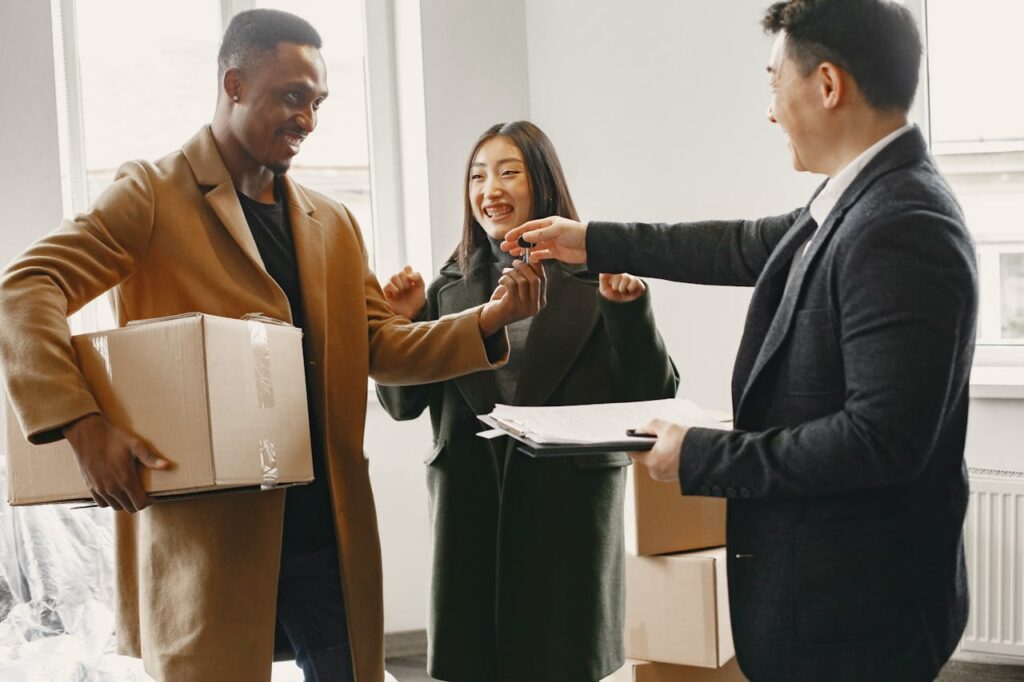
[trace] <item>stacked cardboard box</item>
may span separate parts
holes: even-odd
[[[154,451],[174,464],[167,470],[140,469],[143,486],[154,497],[174,497],[232,489],[254,489],[310,482],[313,478],[301,330],[266,318],[239,320],[199,314],[190,314],[132,325],[125,328],[75,336],[72,341],[83,376],[103,413],[112,423],[143,438]],[[90,491],[84,482],[74,453],[65,439],[43,445],[30,445],[24,438],[13,411],[7,406],[8,501],[12,505],[91,500]]]
[[[682,496],[678,485],[655,482],[643,466],[631,466],[627,484],[626,507],[626,599],[625,632],[626,665],[606,682],[732,682],[744,679],[735,661],[729,616],[726,576],[725,523],[725,499]]]
[[[610,677],[606,678],[604,682],[747,682],[734,658],[720,668],[707,668],[657,663],[630,659],[626,661],[626,665]]]

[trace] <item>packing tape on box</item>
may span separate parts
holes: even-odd
[[[247,323],[250,337],[250,344],[254,365],[256,384],[257,402],[261,410],[274,407],[274,391],[268,335],[265,323],[256,319],[248,319]],[[276,447],[273,441],[267,438],[261,438],[258,442],[258,453],[261,469],[261,489],[265,490],[277,487],[279,480],[279,473]]]
[[[247,323],[250,335],[250,344],[254,362],[256,381],[257,400],[260,408],[264,409],[274,407],[274,391],[268,335],[265,323],[250,319]]]
[[[261,490],[267,490],[277,487],[279,480],[279,474],[276,449],[275,444],[270,439],[265,438],[260,439],[258,448],[262,472],[261,479]]]
[[[112,383],[112,367],[110,359],[108,339],[106,336],[95,336],[90,339],[91,345],[103,361],[106,376]]]

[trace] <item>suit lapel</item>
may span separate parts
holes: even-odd
[[[748,312],[733,374],[732,390],[735,415],[739,414],[740,403],[761,358],[766,336],[774,320],[785,289],[789,268],[796,252],[817,227],[806,208],[777,246],[767,262],[754,290]]]
[[[457,279],[442,288],[438,294],[438,309],[439,316],[460,312],[487,302],[491,294],[489,269],[491,265],[490,252],[485,248],[479,248],[472,254],[468,267],[469,275],[465,276],[456,268],[441,269],[443,274]],[[492,411],[498,397],[496,381],[492,370],[483,370],[454,379],[455,384],[475,414],[486,414]]]
[[[798,248],[802,247],[806,239],[813,234],[813,238],[787,286],[786,281],[787,268],[780,268],[772,282],[772,286],[776,288],[776,294],[782,296],[766,330],[754,363],[744,384],[737,410],[738,415],[743,401],[757,377],[781,345],[788,333],[807,271],[839,220],[841,213],[837,207],[826,220],[817,233],[814,233],[815,224],[807,212],[798,242],[789,245],[786,265],[790,264]]]
[[[758,284],[751,302],[751,312],[741,345],[740,356],[746,358],[755,357],[749,372],[741,371],[739,357],[733,384],[735,417],[739,418],[743,404],[759,374],[779,349],[791,328],[798,301],[809,271],[845,214],[875,180],[883,175],[927,157],[927,146],[917,127],[893,140],[863,169],[839,199],[809,246],[787,288],[784,264],[789,264],[797,247],[813,232],[813,225],[807,209],[798,222],[804,224],[801,230],[796,223],[776,250],[763,277]],[[758,323],[755,330],[749,322],[756,316]],[[748,352],[759,347],[756,355]]]
[[[556,263],[544,265],[548,280],[548,304],[532,321],[523,353],[515,400],[516,405],[544,405],[573,365],[582,348],[590,337],[597,322],[599,314],[597,298],[598,294],[593,286],[577,279],[572,273]]]

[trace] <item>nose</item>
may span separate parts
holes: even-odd
[[[315,130],[317,123],[317,111],[313,107],[311,103],[301,112],[296,117],[296,121],[298,125],[307,135],[311,133]]]
[[[494,174],[488,174],[484,182],[484,195],[487,197],[491,197],[500,195],[502,191],[500,184],[500,178]]]

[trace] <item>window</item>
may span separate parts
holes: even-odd
[[[978,342],[979,346],[1003,346],[1024,345],[1024,93],[1016,86],[1016,66],[1024,62],[1024,45],[1016,34],[1024,18],[1024,4],[1016,0],[977,0],[968,4],[960,0],[919,0],[918,11],[924,17],[927,39],[927,85],[922,90],[933,154],[961,203],[978,250],[980,295]]]
[[[365,82],[363,1],[299,0],[179,0],[174,3],[141,3],[130,0],[54,0],[56,58],[61,121],[66,215],[86,210],[112,179],[121,162],[132,159],[156,160],[179,147],[213,117],[217,93],[216,56],[225,23],[235,12],[252,7],[271,7],[293,12],[309,20],[321,33],[331,95],[318,114],[318,127],[294,162],[290,174],[298,182],[345,204],[358,220],[373,264],[375,240],[371,202],[366,87]],[[115,325],[106,296],[72,318],[72,329],[77,333]]]

